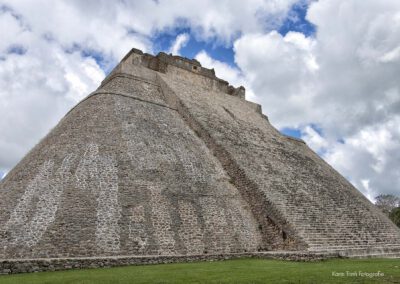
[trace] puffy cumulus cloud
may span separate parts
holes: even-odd
[[[291,6],[297,0],[250,0],[245,2],[238,0],[224,0],[220,1],[206,0],[202,1],[190,0],[186,1],[172,0],[167,1],[124,1],[126,13],[121,15],[123,21],[135,30],[143,34],[149,35],[155,30],[172,29],[177,25],[190,27],[198,38],[207,40],[210,39],[223,43],[228,43],[238,35],[242,33],[261,31],[278,26],[285,17]],[[136,13],[132,16],[133,12],[140,12]]]
[[[329,146],[329,145],[328,141],[317,131],[311,126],[310,125],[306,125],[302,130],[302,137],[310,147],[318,153],[324,153]]]
[[[326,160],[333,165],[337,169],[349,178],[351,182],[365,194],[368,198],[372,200],[380,193],[396,194],[399,195],[400,173],[399,169],[400,157],[400,153],[399,149],[400,145],[400,117],[396,116],[392,119],[379,125],[375,125],[366,127],[345,139],[344,143],[335,143],[329,149],[326,155]]]
[[[180,49],[185,46],[188,42],[190,38],[189,34],[187,33],[183,33],[178,35],[173,43],[170,48],[169,53],[171,53],[175,55],[179,55],[180,53]]]
[[[0,141],[0,170],[8,170],[32,147],[42,138],[75,103],[97,87],[104,75],[103,71],[97,65],[93,59],[83,58],[76,54],[72,54],[66,57],[62,52],[50,51],[47,55],[48,61],[37,60],[34,56],[23,56],[16,54],[8,56],[0,65],[0,111],[2,115],[0,121],[1,136]]]
[[[31,29],[44,35],[50,36],[65,46],[69,46],[75,43],[81,45],[86,49],[101,51],[104,55],[119,59],[133,46],[146,51],[151,51],[152,46],[150,39],[155,33],[185,27],[190,28],[199,39],[207,40],[212,39],[221,43],[228,43],[238,35],[242,33],[253,32],[275,27],[284,19],[291,6],[297,0],[251,0],[244,3],[238,0],[212,1],[213,0],[199,1],[192,0],[184,1],[175,0],[161,1],[121,1],[113,2],[111,6],[109,1],[104,0],[96,1],[92,0],[84,1],[58,1],[40,0],[33,2],[26,0],[17,0],[9,1],[3,0],[1,5],[16,12],[24,18]]]
[[[10,10],[22,20],[28,29],[38,35],[46,37],[57,42],[66,49],[77,48],[84,49],[101,53],[103,57],[111,60],[110,64],[113,65],[134,46],[148,52],[151,48],[151,42],[144,36],[130,29],[126,14],[129,13],[124,6],[123,1],[119,1],[111,5],[107,5],[107,1],[58,1],[40,0],[33,2],[25,0],[19,0],[15,1],[1,1],[0,5],[3,9]],[[130,15],[133,19],[134,14]]]
[[[99,83],[104,77],[104,73],[93,58],[83,56],[78,52],[66,52],[57,42],[49,40],[34,33],[20,17],[9,10],[3,10],[0,14],[0,22],[6,31],[10,27],[10,32],[4,33],[7,43],[2,40],[0,48],[0,111],[1,115],[0,124],[1,133],[0,140],[0,172],[7,172],[17,161],[47,133],[50,127],[54,126],[61,117],[77,102],[97,87]]]
[[[356,1],[339,1],[335,5],[328,1],[324,1],[311,5],[308,15],[309,20],[318,26],[317,40],[319,45],[316,53],[320,70],[318,78],[319,86],[317,103],[326,105],[320,115],[325,117],[324,124],[338,135],[350,135],[361,128],[372,124],[383,123],[391,116],[399,113],[400,99],[399,93],[400,85],[397,74],[400,70],[400,61],[390,57],[400,45],[400,2],[393,0],[385,0],[381,1],[365,1],[361,4]],[[334,121],[329,117],[335,117]]]
[[[18,20],[16,16],[9,11],[8,12],[0,10],[1,15],[0,19],[1,35],[2,39],[0,42],[0,51],[4,52],[13,45],[17,45],[20,40],[27,37],[27,28]]]
[[[400,2],[392,0],[365,1],[361,4],[356,1],[339,1],[336,6],[330,1],[324,1],[311,5],[308,15],[309,20],[318,26],[318,47],[316,54],[320,68],[318,79],[319,84],[315,101],[319,111],[319,120],[326,130],[330,141],[337,137],[343,137],[344,143],[334,143],[326,155],[326,159],[336,168],[349,178],[362,192],[372,199],[379,193],[400,194],[400,92],[400,82],[396,74],[400,73],[400,59],[397,54],[400,47]]]
[[[264,106],[264,110],[270,117],[275,126],[282,127],[288,126],[292,127],[312,120],[313,97],[315,85],[315,73],[319,68],[316,62],[313,52],[315,47],[315,43],[313,39],[305,37],[302,33],[290,32],[283,36],[275,31],[265,34],[252,34],[244,35],[234,43],[235,61],[245,75],[247,80],[257,95],[255,100]],[[299,108],[302,112],[298,113]]]
[[[279,127],[299,128],[302,132],[303,137],[313,149],[320,153],[336,168],[347,177],[365,194],[370,198],[379,193],[400,194],[400,141],[399,137],[400,99],[400,63],[400,2],[396,0],[370,1],[344,1],[322,0],[317,2],[312,2],[308,10],[307,19],[317,27],[317,34],[312,37],[306,37],[301,34],[290,32],[284,36],[275,32],[246,34],[235,41],[235,60],[256,94],[255,100],[260,102],[273,123]],[[309,125],[316,125],[324,131],[318,132]]]

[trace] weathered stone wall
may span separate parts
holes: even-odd
[[[213,255],[185,255],[163,256],[130,256],[108,257],[74,258],[40,259],[0,260],[0,281],[1,275],[32,272],[65,270],[74,269],[97,268],[105,268],[130,265],[140,265],[163,264],[181,262],[216,261],[244,258],[281,259],[279,260],[302,261],[320,261],[340,256],[336,253],[314,253],[304,251],[300,252],[276,252],[254,253],[221,254]]]
[[[385,253],[400,248],[400,231],[364,197],[342,177],[306,146],[305,142],[284,136],[271,126],[258,105],[244,100],[244,89],[231,87],[208,69],[200,69],[198,62],[162,54],[155,57],[134,50],[128,54],[95,92],[91,94],[70,111],[60,122],[0,183],[0,259],[20,259],[35,258],[27,265],[44,267],[37,258],[63,258],[55,267],[74,266],[76,262],[64,260],[73,257],[97,257],[77,266],[82,267],[108,265],[105,259],[97,261],[99,257],[129,255],[144,256],[138,263],[147,263],[146,257],[151,255],[149,263],[173,259],[193,259],[178,256],[202,255],[224,255],[271,250],[308,250],[312,251],[362,249],[374,248]],[[109,260],[116,265],[125,262]]]
[[[167,105],[158,82],[129,75],[116,75],[73,109],[46,138],[39,143],[30,153],[6,178],[1,184],[0,217],[1,238],[0,243],[0,258],[34,258],[121,255],[157,255],[233,253],[259,250],[263,248],[260,231],[248,205],[233,185],[217,160],[203,142],[185,123],[175,109]]]

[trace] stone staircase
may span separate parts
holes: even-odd
[[[394,257],[398,255],[400,244],[400,230],[344,178],[325,162],[304,143],[287,138],[276,131],[260,113],[256,114],[251,105],[241,104],[237,98],[197,86],[190,86],[191,92],[185,92],[190,88],[183,83],[163,77],[161,81],[165,80],[167,86],[175,99],[170,101],[179,102],[185,120],[191,120],[190,124],[211,149],[223,165],[228,174],[252,208],[262,208],[253,211],[259,222],[267,215],[281,230],[283,240],[288,236],[305,244],[307,251],[336,252],[344,256],[387,256]],[[289,249],[296,250],[302,248],[298,246]],[[281,249],[288,249],[284,243]]]
[[[351,204],[336,203],[336,208],[318,208],[318,205],[302,200],[302,204],[311,209],[309,210],[298,210],[292,205],[288,205],[285,214],[294,226],[297,233],[308,246],[308,251],[319,252],[336,253],[342,257],[362,258],[367,257],[379,257],[400,258],[400,237],[399,230],[388,220],[378,212],[368,206],[359,208],[352,208]],[[290,196],[285,201],[290,202]]]

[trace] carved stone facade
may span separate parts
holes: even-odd
[[[260,106],[244,99],[244,87],[235,88],[215,76],[214,71],[201,66],[197,61],[161,53],[155,57],[133,49],[103,82],[99,88],[71,110],[60,122],[0,183],[0,259],[16,259],[130,256],[179,256],[244,254],[275,250],[330,252],[365,249],[389,253],[400,249],[400,231],[346,180],[307,147],[303,141],[282,135],[269,123]]]

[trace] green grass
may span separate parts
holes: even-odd
[[[400,283],[400,259],[364,259],[360,260],[352,259],[348,260],[342,259],[337,259],[320,262],[295,262],[258,259],[239,259],[234,260],[215,262],[206,262],[136,266],[96,269],[76,270],[0,276],[0,284],[15,283],[28,283],[32,284],[55,283],[152,283],[281,283]],[[384,273],[384,276],[372,278],[357,276],[332,276],[332,272],[342,272],[346,274],[346,271],[352,272],[359,271],[371,273],[379,271]]]

